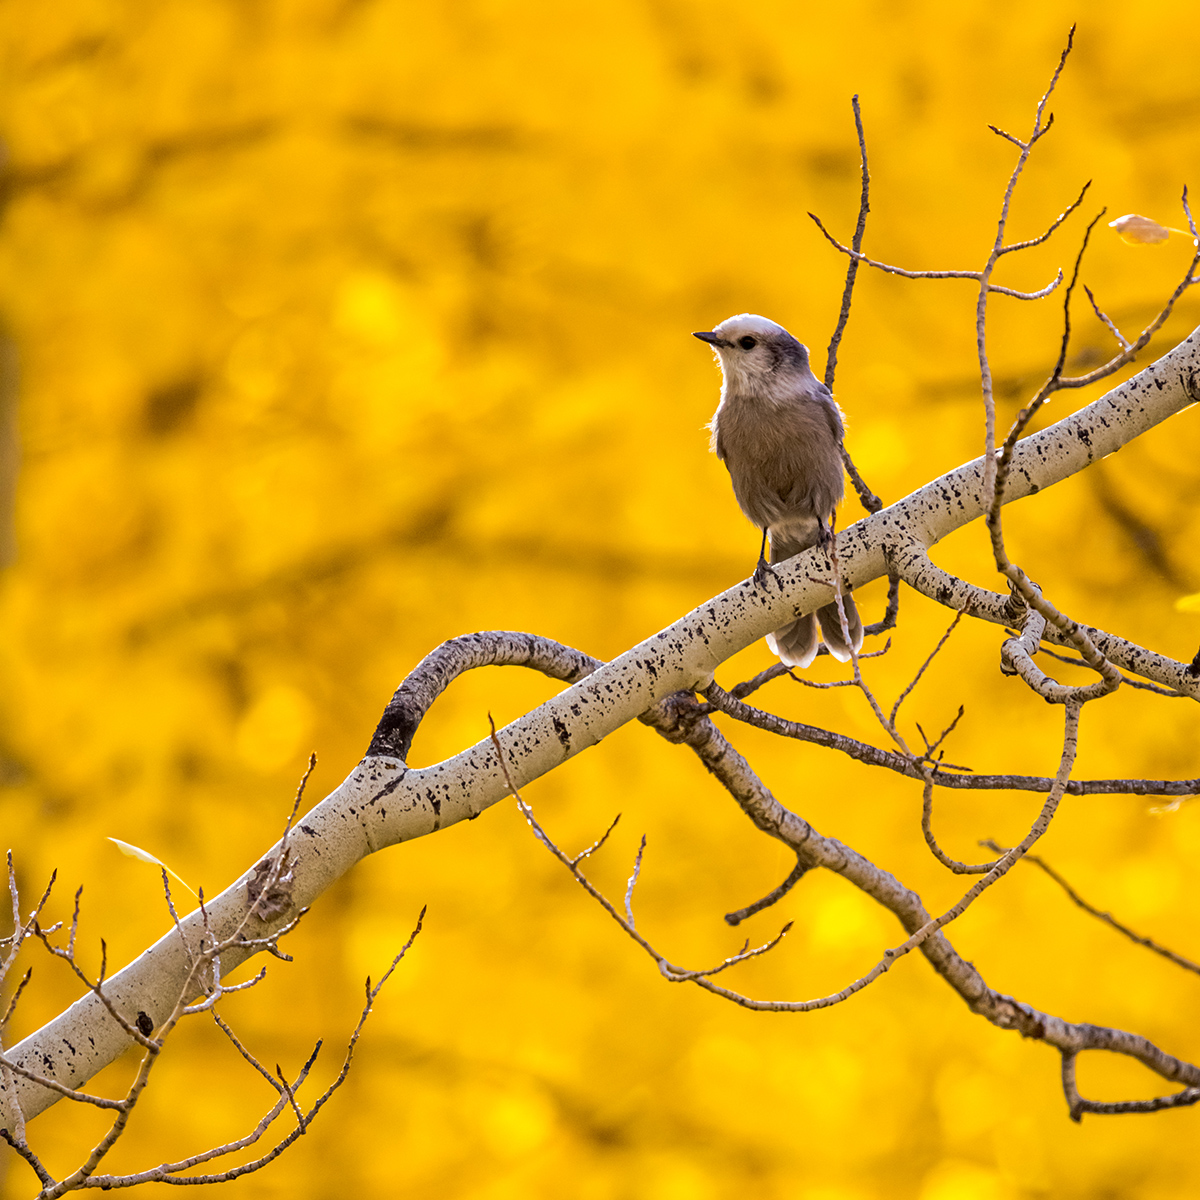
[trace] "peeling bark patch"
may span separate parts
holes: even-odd
[[[285,851],[283,861],[277,865],[271,858],[265,858],[256,865],[252,877],[245,883],[249,905],[257,908],[257,915],[261,920],[269,921],[289,910],[293,905],[293,892],[295,877],[294,868],[295,864],[290,851]]]

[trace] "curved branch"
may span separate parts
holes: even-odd
[[[860,262],[883,272],[911,279],[964,279],[983,282],[984,272],[964,270],[909,270],[875,260],[855,249],[845,246],[830,234],[816,214],[807,213],[826,238],[834,247],[857,263]],[[1023,300],[1034,300],[1046,297],[1059,287],[1063,280],[1061,268],[1052,282],[1039,290],[1027,292],[988,282],[986,286],[987,292],[1000,294]]]
[[[507,631],[487,631],[449,639],[425,657],[398,688],[382,714],[367,751],[368,756],[407,758],[413,738],[427,711],[450,683],[468,670],[491,665],[512,665],[529,667],[557,680],[574,683],[592,673],[603,661],[548,639],[529,634]]]
[[[1022,291],[991,283],[988,284],[988,292],[1003,295],[1022,300],[1035,300],[1047,297],[1055,291],[1063,282],[1064,275],[1060,267],[1053,281],[1042,288],[1034,291]]]
[[[817,215],[809,211],[808,214],[828,241],[840,252],[848,256],[855,262],[860,262],[886,273],[912,279],[967,279],[976,281],[980,280],[980,272],[964,270],[910,270],[883,263],[842,244],[827,230]]]
[[[1002,626],[1013,627],[1023,621],[1023,612],[1010,596],[993,592],[960,579],[934,564],[923,545],[913,539],[899,539],[888,546],[888,559],[901,579],[919,593],[951,608],[971,607],[970,615]],[[1169,688],[1177,694],[1200,701],[1200,679],[1190,673],[1187,664],[1153,652],[1135,643],[1093,627],[1086,627],[1087,636],[1107,661],[1124,670]],[[1041,639],[1060,646],[1074,648],[1074,641],[1055,626],[1047,623]],[[1082,659],[1078,665],[1090,666]]]
[[[798,859],[797,864],[781,884],[759,900],[741,909],[725,914],[724,919],[728,925],[734,926],[773,905],[783,898],[810,869],[810,865]]]
[[[932,830],[932,815],[934,783],[931,774],[927,774],[923,788],[921,828],[926,844],[938,862],[956,874],[984,874],[994,869],[999,864],[1000,859],[978,864],[968,864],[954,859],[942,850]]]
[[[1071,1119],[1078,1123],[1085,1112],[1108,1115],[1158,1112],[1172,1108],[1190,1106],[1200,1101],[1200,1087],[1190,1086],[1177,1093],[1144,1101],[1104,1102],[1092,1101],[1082,1098],[1076,1086],[1075,1065],[1078,1052],[1087,1049],[1105,1049],[1128,1053],[1135,1057],[1142,1058],[1133,1049],[1122,1051],[1110,1043],[1110,1037],[1102,1036],[1090,1039],[1085,1036],[1079,1039],[1080,1043],[1077,1049],[1064,1049],[1062,1055],[1062,1081]],[[1104,1029],[1094,1029],[1097,1035],[1107,1035],[1120,1032]],[[1155,1048],[1147,1042],[1146,1047],[1137,1047],[1145,1053],[1151,1053]],[[1086,1032],[1095,1027],[1079,1027]]]

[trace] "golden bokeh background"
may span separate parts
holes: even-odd
[[[82,883],[87,964],[126,962],[168,927],[154,871],[117,853],[108,835],[143,846],[212,894],[275,840],[310,748],[319,752],[312,801],[353,768],[395,684],[442,639],[484,628],[526,629],[610,658],[746,575],[758,547],[705,440],[719,375],[691,332],[747,309],[779,319],[824,359],[845,267],[804,215],[811,209],[848,237],[859,192],[850,96],[861,95],[874,171],[869,251],[913,268],[980,265],[1015,151],[985,124],[1026,132],[1076,10],[1065,4],[861,0],[841,6],[660,0],[560,5],[538,0],[60,0],[0,3],[5,218],[0,244],[5,410],[21,460],[0,582],[0,825],[29,899],[57,866],[56,918]],[[666,981],[542,849],[508,802],[464,825],[375,856],[324,896],[257,991],[228,999],[224,1013],[265,1062],[294,1072],[319,1037],[328,1082],[362,998],[428,903],[426,930],[377,1005],[349,1082],[298,1146],[233,1196],[840,1200],[1178,1197],[1200,1191],[1196,1110],[1068,1121],[1054,1053],[976,1019],[915,955],[846,1005],[802,1016],[756,1015]],[[1036,234],[1093,178],[1092,193],[1055,241],[1003,266],[1000,282],[1037,288],[1074,257],[1085,222],[1103,206],[1180,225],[1179,188],[1200,181],[1194,8],[1180,2],[1096,3],[1088,11],[1013,214],[1013,237]],[[636,903],[644,931],[678,963],[706,966],[741,944],[720,916],[766,893],[790,868],[689,756],[637,725],[526,789],[544,823],[570,848],[625,815],[593,874],[619,894],[641,832],[650,840]],[[1193,409],[1081,476],[1009,511],[1011,545],[1022,563],[1072,615],[1189,660],[1200,623],[1173,603],[1200,587],[1200,417]],[[888,502],[981,450],[970,286],[863,274],[837,380],[853,455]],[[1090,920],[1033,868],[1018,868],[949,930],[992,986],[1068,1019],[1128,1027],[1195,1062],[1200,982]],[[1193,958],[1200,954],[1195,885],[1200,809],[1097,796],[1066,801],[1042,851],[1092,901]],[[829,754],[734,726],[727,731],[785,803],[913,885],[936,911],[962,892],[922,845],[917,787]],[[1052,771],[1062,717],[997,670],[1000,631],[966,623],[903,711],[933,734],[966,705],[949,757],[980,770]],[[740,971],[736,985],[761,997],[808,998],[842,988],[899,940],[896,922],[834,876],[815,875],[746,928],[754,940],[797,922],[779,951]],[[275,1096],[200,1020],[181,1030],[113,1166],[147,1166],[245,1133]],[[1085,711],[1079,775],[1198,775],[1193,707],[1125,689]],[[416,738],[413,763],[437,762],[553,693],[553,684],[508,668],[475,673],[452,686]],[[1128,333],[1144,325],[1186,266],[1190,243],[1127,247],[1101,223],[1082,276]],[[1003,416],[1010,416],[1054,361],[1062,311],[997,299],[989,323]],[[938,827],[949,852],[970,858],[978,838],[1017,839],[1038,808],[1027,794],[939,795]],[[906,593],[892,649],[869,673],[884,698],[894,697],[948,625],[949,614]],[[778,682],[761,696],[774,710],[878,741],[863,698]],[[102,1123],[61,1103],[29,1129],[54,1172],[70,1170]],[[64,969],[33,954],[34,981],[15,1022],[23,1036],[77,994]],[[1128,1062],[1081,1062],[1084,1092],[1103,1099],[1155,1095],[1168,1088]],[[980,528],[948,538],[936,560],[994,588]],[[1100,362],[1110,336],[1079,304],[1074,365]],[[1198,324],[1198,297],[1187,296],[1143,362]],[[771,661],[761,642],[718,673],[728,686]],[[33,1176],[7,1155],[2,1195],[29,1195]],[[1099,393],[1059,395],[1048,420]],[[883,605],[878,583],[859,598],[872,617]]]

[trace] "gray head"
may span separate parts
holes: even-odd
[[[807,389],[812,380],[807,349],[780,325],[762,316],[751,314],[740,314],[724,320],[710,332],[696,332],[693,336],[713,346],[721,364],[727,390],[738,393],[767,396],[773,393],[788,393],[799,387]]]

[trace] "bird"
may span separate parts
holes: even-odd
[[[772,565],[831,539],[834,511],[844,492],[842,457],[844,418],[829,389],[811,373],[807,348],[780,325],[760,315],[740,313],[693,335],[713,347],[724,376],[719,405],[708,427],[711,431],[711,448],[728,469],[737,503],[748,518],[763,534],[754,580],[761,587],[772,574],[764,554],[769,535]],[[862,647],[863,629],[853,598],[847,590],[842,595],[849,640],[843,635],[836,600],[766,636],[769,647],[786,666],[808,667],[818,652],[818,623],[830,655],[845,662]]]

